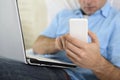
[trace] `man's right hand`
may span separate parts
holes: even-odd
[[[51,38],[44,36],[40,35],[42,36],[39,36],[39,37],[36,41],[33,46],[33,51],[40,54],[49,54],[54,53],[61,50],[65,50],[65,40],[64,35],[59,37],[55,39],[56,38]]]
[[[41,35],[40,35],[33,45],[33,50],[35,53],[42,54],[49,54],[54,53],[58,51],[56,47],[55,48],[55,43],[56,39],[55,38],[51,38]]]

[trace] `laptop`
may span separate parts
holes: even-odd
[[[76,65],[71,63],[64,62],[52,59],[46,58],[40,56],[36,56],[32,55],[28,57],[26,55],[25,47],[24,42],[22,30],[22,26],[20,20],[18,4],[17,0],[0,0],[0,57],[2,57],[15,60],[21,62],[32,65],[44,66],[51,67],[68,68],[72,68],[76,67]]]

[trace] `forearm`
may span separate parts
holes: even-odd
[[[33,46],[34,53],[35,52],[41,54],[46,54],[47,52],[47,54],[56,52],[57,51],[58,51],[55,46],[55,39],[46,37],[44,36],[40,36],[36,41]]]
[[[120,80],[120,69],[116,67],[110,63],[106,60],[104,59],[101,65],[99,65],[98,69],[94,70],[93,71],[100,80]]]

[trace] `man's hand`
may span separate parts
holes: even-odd
[[[59,50],[65,50],[65,36],[63,36],[65,35],[61,36],[57,38],[56,37],[55,43],[55,47]]]
[[[55,45],[56,38],[55,40],[55,38],[51,38],[44,36],[40,35],[42,36],[39,36],[37,40],[35,42],[33,46],[33,50],[35,53],[44,54],[51,54],[57,52],[58,50]]]
[[[65,50],[65,40],[64,35],[57,38],[51,38],[44,36],[40,35],[42,36],[39,36],[37,40],[35,42],[33,46],[34,53],[35,52],[41,54],[51,54],[61,50]]]
[[[102,55],[101,57],[100,51],[99,42],[95,34],[89,31],[89,35],[91,38],[91,43],[87,43],[80,40],[74,38],[69,35],[66,35],[65,37],[66,43],[66,47],[65,49],[67,53],[68,58],[72,60],[70,61],[73,61],[73,63],[77,64],[79,67],[91,69],[94,73],[100,80],[120,80],[120,69],[116,67],[105,59]]]
[[[91,38],[92,43],[91,41],[91,43],[87,43],[80,40],[74,38],[69,35],[67,35],[65,36],[66,42],[66,50],[68,58],[69,58],[76,64],[81,67],[86,68],[93,69],[97,69],[99,65],[99,63],[103,58],[100,53],[99,41],[98,40],[95,34],[89,31],[89,35]]]

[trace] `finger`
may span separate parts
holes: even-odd
[[[61,36],[60,38],[62,43],[62,47],[65,51],[66,45],[65,44],[65,40],[64,36]]]
[[[67,56],[72,62],[80,67],[83,67],[84,69],[84,62],[81,60],[83,59],[75,55],[74,54],[72,51],[68,50],[66,50]]]
[[[90,36],[93,43],[97,43],[99,46],[99,41],[97,37],[94,33],[89,30],[88,33],[89,37]]]
[[[80,57],[81,57],[82,52],[81,54],[81,49],[68,42],[66,42],[66,49],[70,50],[71,51],[76,55]]]
[[[74,63],[81,60],[79,59],[81,58],[76,58],[79,56],[76,55],[71,51],[67,49],[66,48],[66,52],[69,59],[70,57],[70,61],[71,59]]]

